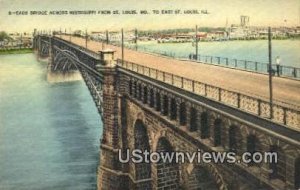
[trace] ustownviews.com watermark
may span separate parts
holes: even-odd
[[[122,150],[118,150],[118,155],[119,162],[124,163],[132,162],[135,163],[156,163],[160,162],[167,163],[196,163],[194,162],[201,163],[247,163],[245,164],[254,163],[277,163],[278,157],[276,152],[244,152],[241,156],[237,156],[236,152],[204,152],[199,149],[195,152],[177,152],[179,151],[171,152],[152,152],[145,150],[135,149],[131,151],[127,148],[124,153]]]

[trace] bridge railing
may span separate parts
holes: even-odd
[[[150,48],[142,47],[137,47],[133,45],[124,44],[126,48],[142,52],[145,52],[152,53],[160,55],[179,59],[187,59],[197,61],[206,64],[220,65],[220,66],[238,69],[248,71],[267,74],[269,69],[269,65],[270,64],[261,62],[237,59],[232,59],[225,57],[221,57],[205,55],[200,55],[196,56],[195,54],[190,54],[189,56],[177,54],[173,52],[168,51],[156,50]],[[300,68],[294,67],[289,66],[279,65],[279,76],[284,77],[299,79],[300,79]],[[272,66],[273,73],[277,75],[277,66],[273,63]],[[118,42],[114,43],[111,44],[118,46],[122,45]]]
[[[160,50],[156,50],[149,48],[141,46],[137,47],[130,45],[132,46],[128,45],[125,45],[126,48],[142,52],[151,53],[160,55],[174,58],[186,58],[186,56],[180,56],[177,54],[173,52]]]
[[[141,52],[147,53],[151,53],[160,55],[174,58],[181,58],[185,59],[189,58],[187,56],[179,55],[173,52],[168,51],[158,50],[153,49],[142,46],[136,46],[132,44],[124,44],[124,46],[125,48]],[[110,44],[120,47],[122,46],[120,42],[110,42]]]
[[[269,69],[268,67],[268,63],[266,63],[255,61],[237,59],[233,59],[219,56],[201,55],[196,56],[195,54],[184,55],[180,55],[173,52],[160,50],[156,50],[151,48],[148,48],[143,46],[139,46],[131,44],[124,44],[124,47],[137,51],[149,53],[152,53],[160,55],[179,59],[187,59],[197,61],[206,64],[220,65],[221,66],[232,68],[248,71],[267,74]],[[279,68],[279,76],[284,77],[298,79],[300,79],[300,68],[290,66],[286,66],[280,65]],[[121,43],[118,41],[111,41],[110,44],[121,47]],[[277,74],[277,68],[276,64],[272,64],[272,68],[273,74]]]
[[[67,45],[79,50],[83,52],[96,59],[100,59],[100,55],[97,53],[91,50],[87,49],[83,47],[73,43],[69,41],[67,41],[65,40],[54,36],[54,39],[63,43],[67,44]]]
[[[142,52],[146,52],[174,58],[183,59],[195,60],[205,64],[210,64],[233,68],[243,70],[255,72],[259,73],[263,73],[267,74],[269,69],[268,63],[266,63],[255,61],[237,59],[233,59],[225,57],[218,56],[200,55],[196,56],[195,54],[191,54],[187,56],[184,55],[180,55],[173,52],[160,50],[156,50],[149,48],[141,46],[136,46],[128,44],[123,44],[126,48]],[[281,76],[291,78],[300,79],[300,68],[290,66],[286,66],[280,65],[279,68],[279,76]],[[276,64],[272,64],[273,75],[274,74],[278,75],[277,74],[277,68]],[[121,43],[117,42],[113,43],[111,43],[112,45],[119,46],[121,47]]]
[[[252,114],[256,115],[260,117],[269,119],[277,123],[285,125],[287,127],[300,131],[300,111],[298,110],[277,104],[272,104],[273,112],[273,118],[271,118],[271,113],[270,104],[268,101],[240,93],[229,90],[223,89],[219,87],[186,78],[166,72],[127,61],[117,60],[117,64],[121,67],[126,69],[146,76],[166,83],[171,85],[194,93],[225,104],[239,109]]]
[[[227,57],[220,57],[205,55],[200,55],[196,56],[195,54],[190,54],[189,57],[190,60],[194,60],[198,61],[202,63],[217,65],[221,65],[221,66],[239,69],[243,70],[256,72],[261,73],[268,73],[268,63],[259,62],[255,61],[244,60],[225,58]],[[291,78],[300,79],[300,68],[288,66],[279,65],[279,76],[282,76]],[[272,64],[272,69],[275,75],[276,73],[277,75],[277,66],[276,64]]]

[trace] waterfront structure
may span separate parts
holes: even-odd
[[[248,27],[249,25],[250,18],[251,17],[247,16],[242,15],[240,18],[241,22],[241,24],[240,22],[241,27]]]
[[[126,50],[127,55],[123,61],[120,48],[105,44],[103,49],[101,43],[94,42],[89,45],[89,49],[84,48],[84,39],[78,38],[67,41],[68,37],[50,36],[39,35],[34,37],[34,47],[37,51],[39,56],[44,58],[49,57],[49,70],[53,72],[64,73],[76,70],[80,72],[93,98],[104,124],[103,135],[101,142],[100,165],[98,171],[98,189],[218,189],[222,190],[249,189],[299,189],[300,167],[300,118],[299,109],[285,106],[275,102],[272,109],[267,101],[255,96],[244,94],[242,86],[235,85],[239,92],[229,90],[198,81],[196,77],[190,79],[185,72],[191,63],[184,62],[185,66],[180,68],[180,61],[142,53],[131,50]],[[278,152],[278,164],[254,164],[236,163],[232,164],[176,163],[158,163],[146,164],[122,163],[118,161],[118,149],[125,155],[125,149],[137,149],[162,152],[167,151],[181,151],[194,152],[200,149],[209,152],[235,151],[238,157],[245,151]],[[280,79],[287,89],[292,87],[297,82],[287,79]],[[244,71],[225,71],[233,73],[237,72],[242,78],[249,75]],[[220,70],[211,66],[207,66],[219,74]],[[291,97],[279,97],[283,102]],[[252,77],[263,77],[258,74],[252,74]],[[299,95],[298,90],[290,94]],[[160,63],[154,68],[154,61]],[[174,70],[175,65],[179,71]],[[232,84],[233,81],[225,81]],[[193,76],[192,72],[188,75]]]
[[[7,36],[9,37],[0,42],[0,49],[8,49],[25,48],[31,48],[32,46],[32,35],[33,34],[24,32],[25,33],[9,33]]]

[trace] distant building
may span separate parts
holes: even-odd
[[[76,30],[72,33],[76,36],[84,36],[85,35],[83,31],[81,30]]]
[[[208,36],[208,34],[204,32],[201,32],[197,34],[197,38],[202,39],[206,39]]]
[[[207,35],[207,38],[212,40],[216,40],[220,41],[218,40],[223,40],[225,39],[227,35],[225,31],[217,31],[213,32],[209,32]]]
[[[32,47],[32,33],[28,33],[24,32],[25,33],[14,32],[16,33],[10,33],[8,34],[9,38],[8,39],[4,39],[4,41],[1,41],[0,44],[0,48],[10,49],[11,48],[29,47]]]
[[[232,39],[238,39],[247,37],[248,31],[248,29],[237,25],[232,25],[230,29],[229,30],[229,38]]]
[[[240,18],[240,26],[243,27],[248,27],[249,25],[249,20],[250,20],[249,16],[244,16],[243,14]]]

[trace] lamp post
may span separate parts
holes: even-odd
[[[104,43],[105,43],[104,37],[100,36],[102,37],[99,39],[101,39],[102,49],[103,51],[104,47]]]
[[[109,42],[109,34],[107,29],[106,31],[106,44],[110,43]]]
[[[124,34],[123,29],[122,27],[121,34],[121,38],[122,52],[122,67],[124,64]]]
[[[87,43],[88,37],[87,30],[86,28],[85,35],[86,33],[85,38],[85,46],[87,50]]]
[[[277,56],[276,59],[276,66],[277,76],[279,77],[281,73],[280,63],[281,61],[279,56]]]
[[[23,42],[22,38],[22,34],[21,32],[20,40],[20,44],[19,49],[23,48],[22,47]]]
[[[269,70],[269,92],[270,114],[270,119],[273,119],[273,91],[272,76],[273,72],[272,65],[272,50],[271,37],[272,39],[271,34],[271,27],[269,27],[268,30],[268,41],[269,63],[268,72]]]
[[[138,47],[137,42],[138,40],[138,32],[136,28],[135,30],[135,46],[137,51]]]
[[[69,29],[70,31],[69,40],[71,43],[71,37],[72,35],[71,28]]]
[[[198,37],[197,30],[198,32],[198,27],[196,24],[195,38],[195,47],[196,49],[195,52],[196,50],[195,54],[196,52],[195,59],[196,61],[198,58]]]
[[[284,23],[284,32],[287,37],[287,20],[285,18]]]

